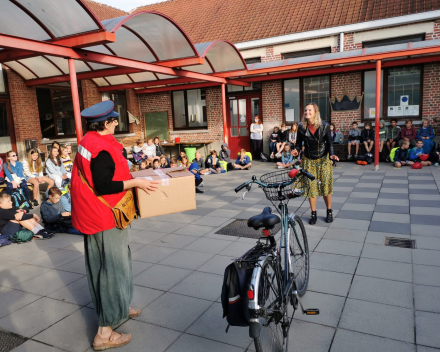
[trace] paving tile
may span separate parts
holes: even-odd
[[[194,225],[198,225],[211,226],[216,227],[221,225],[225,223],[225,222],[229,220],[229,218],[218,217],[214,216],[204,216],[193,222]]]
[[[137,251],[132,254],[132,259],[134,260],[147,262],[152,263],[157,263],[161,261],[171,255],[177,251],[177,249],[170,248],[166,247],[161,247],[149,245]]]
[[[191,251],[183,250],[179,250],[166,258],[160,262],[160,264],[170,266],[183,268],[184,269],[195,270],[201,266],[206,262],[213,257],[213,254],[203,253]]]
[[[438,213],[438,209],[430,207],[421,207],[411,206],[410,209],[410,214],[413,215],[421,215],[438,216],[439,212]]]
[[[147,230],[139,230],[134,234],[130,235],[130,243],[136,243],[148,245],[167,235],[167,233],[161,232],[151,232]]]
[[[69,315],[80,308],[79,306],[44,297],[0,319],[0,328],[29,338],[48,328],[50,326]]]
[[[415,350],[412,344],[371,335],[360,333],[339,328],[337,331],[330,352],[343,352],[347,351],[354,352],[368,352],[372,351],[379,352],[414,352]],[[417,348],[418,352],[421,351]]]
[[[396,193],[385,192],[381,192],[379,195],[378,199],[394,199],[398,204],[397,200],[408,200],[408,194]]]
[[[335,228],[339,228],[357,230],[368,230],[370,223],[370,221],[362,220],[358,220],[344,219],[336,218],[330,226],[330,227]]]
[[[352,275],[342,273],[311,269],[308,287],[309,291],[332,294],[333,295],[346,297],[352,280]]]
[[[439,208],[440,206],[440,201],[426,200],[415,200],[411,199],[411,206],[418,207],[424,207]]]
[[[359,192],[353,191],[355,192],[351,192],[350,197],[351,198],[366,198],[375,199],[378,197],[378,193],[373,192],[369,191],[365,192]]]
[[[34,266],[26,264],[22,264],[10,269],[3,270],[0,274],[0,282],[2,286],[8,287],[12,287],[20,283],[41,275],[46,272],[50,270],[49,268],[39,267]]]
[[[137,320],[180,331],[185,331],[213,302],[172,293],[165,293],[144,309],[141,316],[136,318]]]
[[[339,325],[341,328],[369,334],[393,339],[410,343],[414,341],[414,317],[412,309],[409,309],[352,299],[348,298],[345,305]]]
[[[217,300],[220,296],[223,282],[223,276],[209,273],[199,272],[193,272],[169,291],[174,293],[213,301]]]
[[[440,218],[437,213],[437,216],[425,215],[411,215],[411,224],[418,225],[425,225],[440,226]]]
[[[63,350],[61,350],[57,348],[49,346],[45,344],[31,340],[28,340],[16,348],[11,351],[16,352],[59,352]]]
[[[293,319],[289,336],[289,351],[291,346],[295,346],[295,350],[306,352],[327,352],[331,344],[335,332],[334,328],[306,322]]]
[[[41,266],[49,268],[56,268],[60,266],[70,262],[83,256],[83,254],[79,252],[70,251],[64,250],[58,250],[58,251],[47,254],[29,262],[32,265]]]
[[[424,236],[420,236],[418,235],[416,236],[412,236],[412,239],[416,240],[416,247],[419,249],[425,249],[440,250],[440,238]]]
[[[370,244],[365,244],[362,253],[361,257],[365,258],[385,260],[386,261],[390,261],[406,263],[412,263],[411,253],[411,249],[405,248],[389,247],[389,246]]]
[[[350,219],[355,220],[366,220],[370,221],[372,219],[373,211],[366,211],[346,210],[340,210],[336,216],[338,218]]]
[[[372,183],[360,182],[356,184],[355,191],[360,192],[368,192],[368,190],[364,190],[368,188],[369,190],[374,189],[379,189],[381,188],[381,184],[379,183]]]
[[[214,303],[208,310],[204,312],[186,332],[186,333],[236,346],[243,348],[247,348],[252,341],[246,330],[240,327],[231,326],[227,334],[223,332],[228,324],[225,319],[222,318],[223,314],[223,311],[220,303]]]
[[[326,270],[331,271],[349,274],[354,274],[358,262],[358,258],[349,256],[338,255],[325,253],[314,252],[311,256],[310,263],[310,267],[314,269]]]
[[[413,265],[414,279],[414,283],[418,284],[434,286],[440,286],[440,278],[439,271],[438,267],[434,266],[417,265]]]
[[[434,250],[412,249],[412,259],[414,264],[440,266],[440,252],[435,250]]]
[[[392,209],[397,206],[409,206],[409,202],[411,202],[407,199],[401,199],[397,201],[395,199],[379,198],[377,201],[377,205],[384,206],[390,206],[389,209]]]
[[[409,214],[409,207],[405,206],[398,206],[380,205],[376,205],[374,212],[379,213],[385,213],[404,214]]]
[[[87,279],[88,278],[84,277],[80,279],[59,289],[59,290],[55,291],[48,295],[48,297],[62,301],[79,305],[84,306],[88,305],[92,300]]]
[[[0,272],[7,269],[14,268],[22,264],[21,262],[15,261],[5,258],[0,257]],[[0,256],[2,256],[4,251],[6,252],[7,249],[6,248],[2,248],[4,249],[0,252]]]
[[[356,273],[358,275],[359,275],[379,278],[407,282],[412,282],[412,266],[411,264],[386,261],[364,258],[360,258]]]
[[[47,246],[38,246],[34,242],[29,242],[19,246],[8,246],[8,251],[2,254],[2,258],[7,258],[11,260],[16,261],[23,263],[27,263],[41,257],[53,252],[58,251],[58,249]],[[26,247],[20,247],[24,245]]]
[[[208,238],[200,238],[200,239],[196,241],[185,247],[186,250],[188,250],[205,253],[216,254],[220,253],[222,250],[229,246],[232,242],[230,241],[226,241]]]
[[[440,201],[440,195],[434,194],[410,194],[409,197],[410,201],[414,200],[421,201]]]
[[[173,248],[180,249],[197,240],[199,238],[195,236],[180,235],[178,234],[169,234],[165,236],[152,243],[153,246],[157,246]]]
[[[148,263],[139,261],[132,260],[132,269],[133,277],[141,273],[149,268],[153,265],[152,263]]]
[[[212,231],[216,227],[210,226],[197,225],[191,224],[189,224],[175,231],[174,234],[196,236],[200,237]]]
[[[199,205],[198,203],[196,207],[205,208],[217,209],[229,203],[225,202],[215,201],[208,201]]]
[[[0,291],[0,318],[1,318],[37,300],[41,298],[41,296],[21,291],[8,288],[6,288]]]
[[[371,221],[371,223],[368,230],[370,231],[377,232],[387,232],[391,234],[399,234],[410,235],[411,233],[411,228],[409,224],[393,222],[383,221]],[[403,215],[401,214],[395,214],[398,215]],[[394,236],[397,237],[399,236]]]
[[[162,221],[148,221],[148,223],[146,224],[134,224],[133,227],[138,229],[143,230],[147,227],[149,231],[154,232],[159,232],[170,233],[186,225],[183,223],[164,222]]]
[[[440,325],[440,314],[430,313],[428,312],[416,311],[415,315],[416,325],[416,333],[417,343],[423,345],[431,347],[440,348],[440,336],[438,328]]]
[[[435,182],[429,183],[429,181],[427,181],[425,182],[416,184],[412,182],[410,182],[409,187],[410,191],[411,189],[424,190],[438,190],[438,188]]]
[[[134,284],[164,291],[168,291],[170,289],[182,280],[192,272],[189,270],[178,268],[160,265],[155,265],[148,269],[134,278]]]
[[[414,287],[414,297],[415,309],[421,311],[426,311],[434,313],[440,313],[440,301],[438,298],[440,294],[440,287],[421,285],[416,284]]]
[[[336,254],[347,255],[356,257],[360,256],[362,250],[363,244],[354,242],[324,239],[322,239],[316,249],[317,252]]]
[[[384,185],[380,190],[380,193],[395,194],[408,194],[409,192],[408,188],[405,186],[400,185],[396,187],[388,187],[388,185]]]
[[[168,214],[160,216],[155,217],[154,220],[157,221],[165,222],[184,223],[191,223],[200,218],[202,216],[198,215],[186,214],[182,213],[184,214],[174,214],[171,216]]]
[[[346,203],[342,206],[341,210],[344,211],[365,211],[369,212],[374,211],[375,206],[373,205],[375,204],[352,204]]]
[[[413,307],[413,291],[412,284],[403,282],[382,279],[355,275],[348,296],[350,298],[366,301],[402,307],[412,309]]]
[[[295,314],[295,319],[328,326],[335,327],[337,326],[344,304],[346,298],[327,294],[319,293],[310,291],[301,298],[302,303],[305,307],[312,308],[316,308],[320,309],[320,314],[317,316],[310,316],[299,314]]]
[[[24,282],[18,284],[14,286],[14,288],[25,291],[31,293],[42,295],[47,295],[77,280],[83,277],[83,275],[63,271],[55,270],[50,270],[37,277],[35,277]]]
[[[195,215],[204,216],[212,212],[212,208],[200,208],[198,207],[197,209],[191,210],[184,212],[184,214]]]
[[[242,243],[234,242],[232,243],[222,251],[218,254],[221,255],[239,258],[240,257],[248,251],[255,246],[255,240],[254,243]]]
[[[338,240],[347,241],[358,242],[363,243],[365,240],[365,236],[366,238],[367,231],[353,230],[345,229],[333,228],[329,228],[325,234],[324,238],[327,239]],[[307,232],[307,236],[309,234],[308,230]]]
[[[353,197],[349,197],[345,203],[352,204],[376,204],[377,199],[375,198],[371,198]]]
[[[430,195],[437,194],[439,193],[437,187],[434,187],[437,189],[423,189],[415,188],[409,189],[409,194],[424,195]]]
[[[211,259],[197,269],[197,271],[211,273],[221,275],[223,275],[227,266],[232,263],[234,258],[225,256],[216,255]]]
[[[388,222],[404,224],[409,224],[410,222],[410,217],[408,214],[404,214],[384,213],[374,212],[373,216],[372,221],[383,222]]]
[[[417,352],[438,352],[439,350],[439,349],[427,347],[425,346],[417,345]]]

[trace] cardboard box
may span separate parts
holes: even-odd
[[[160,169],[154,170],[150,169],[138,171],[132,173],[133,178],[145,178],[152,180],[159,181],[158,189],[149,195],[144,191],[140,189],[136,189],[137,203],[141,218],[145,218],[196,209],[195,180],[194,174],[190,172],[184,167],[175,167],[177,168]]]

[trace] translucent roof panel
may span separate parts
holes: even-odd
[[[91,46],[83,49],[90,51],[91,51],[108,55],[113,55],[110,50],[103,45],[99,45],[95,46]]]
[[[156,76],[153,73],[149,72],[139,72],[141,73],[137,73],[129,74],[129,75],[133,80],[135,82],[140,82],[157,80]]]
[[[94,81],[97,86],[109,86],[108,82],[103,78],[93,78],[92,80]]]
[[[19,63],[15,61],[10,61],[12,62],[8,62],[4,63],[4,65],[10,68],[19,74],[23,79],[28,80],[37,78],[33,73]]]
[[[48,59],[54,63],[58,68],[62,70],[64,74],[69,74],[68,61],[68,60],[63,58],[52,56],[44,56]],[[86,72],[90,71],[90,69],[83,61],[75,60],[75,64],[76,72]]]
[[[36,17],[56,38],[59,38],[76,34],[93,31],[101,29],[101,27],[92,14],[77,1],[75,0],[64,0],[60,1],[48,0],[16,0],[16,2],[20,4]]]
[[[246,69],[246,65],[239,51],[235,47],[234,45],[226,41],[220,40],[219,41],[197,44],[195,46],[200,56],[206,58],[209,62],[214,70],[214,72],[223,72],[241,70]],[[191,71],[197,72],[210,73],[205,66],[207,63],[202,66],[201,71],[195,71],[200,68],[198,66],[188,67],[187,69]]]
[[[205,63],[202,65],[197,65],[186,67],[183,69],[190,71],[198,73],[206,74],[210,74],[214,73],[208,61],[210,60],[205,60]]]
[[[88,65],[94,70],[98,70],[107,69],[115,68],[114,66],[106,65],[97,63],[89,62],[88,61]]]
[[[112,85],[115,85],[133,83],[127,75],[120,75],[118,76],[111,76],[105,77],[108,82]]]
[[[30,69],[36,75],[40,78],[47,77],[57,76],[62,74],[55,65],[43,57],[35,57],[31,58],[18,60],[20,63]]]

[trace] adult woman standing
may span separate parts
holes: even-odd
[[[296,141],[294,155],[298,155],[303,146],[303,141],[305,147],[301,161],[301,167],[308,171],[318,179],[322,183],[313,182],[309,182],[309,186],[306,190],[305,197],[309,198],[311,210],[311,217],[308,224],[315,225],[317,220],[316,205],[318,196],[323,196],[327,209],[326,223],[333,223],[333,215],[331,207],[331,196],[333,192],[333,178],[332,163],[330,159],[339,161],[339,159],[334,153],[332,139],[329,124],[321,120],[319,109],[316,103],[310,103],[306,105],[304,112],[304,118],[298,129],[297,139]]]
[[[253,160],[259,160],[261,159],[260,152],[261,154],[261,149],[263,138],[262,139],[263,133],[263,125],[259,115],[255,115],[254,118],[254,122],[251,124],[250,129],[251,134],[250,136],[252,147],[252,156]]]
[[[104,101],[84,110],[81,114],[86,120],[88,132],[80,142],[72,173],[72,185],[71,189],[73,226],[81,232],[86,234],[84,240],[86,269],[89,287],[93,302],[98,315],[98,330],[93,343],[95,350],[101,350],[122,346],[130,342],[132,334],[118,334],[111,327],[130,317],[139,316],[141,311],[129,307],[133,294],[133,282],[131,256],[127,229],[116,228],[114,215],[111,209],[123,199],[126,204],[134,200],[126,198],[127,190],[137,187],[149,192],[155,190],[157,182],[140,179],[132,179],[122,152],[123,146],[113,137],[119,114],[113,111],[114,105],[113,101]]]

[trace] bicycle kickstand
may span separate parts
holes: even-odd
[[[297,299],[299,304],[301,308],[302,314],[305,315],[319,315],[320,312],[319,309],[312,308],[308,309],[305,309],[303,306],[299,296],[296,290],[295,291],[294,289],[293,294],[296,298]]]

